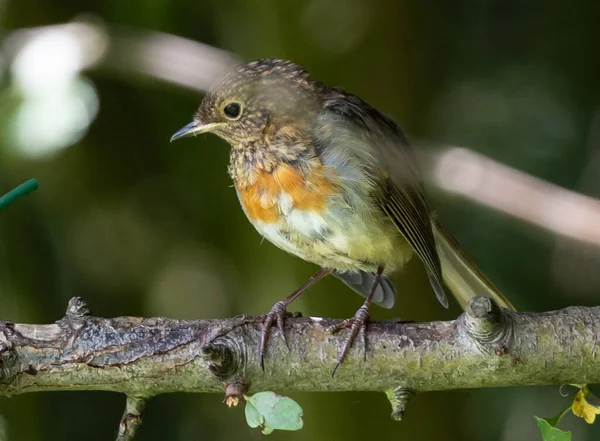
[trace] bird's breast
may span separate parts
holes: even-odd
[[[319,167],[307,172],[301,171],[287,164],[281,164],[271,172],[263,170],[256,171],[252,179],[247,183],[236,182],[236,187],[240,200],[249,219],[254,222],[274,223],[291,214],[294,210],[314,212],[318,213],[324,210],[330,197],[338,193],[333,174],[324,167]]]

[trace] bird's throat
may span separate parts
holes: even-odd
[[[271,174],[275,172],[280,166],[286,166],[291,169],[297,170],[298,173],[308,172],[311,167],[320,165],[320,163],[308,149],[297,143],[291,145],[277,144],[265,144],[261,142],[252,142],[247,144],[232,146],[230,154],[230,162],[228,170],[231,177],[238,188],[243,188],[255,184],[264,173]]]

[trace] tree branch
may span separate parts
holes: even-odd
[[[126,393],[128,404],[120,428],[121,440],[131,439],[140,420],[144,399],[160,393],[183,391],[190,392],[223,392],[225,384],[241,390],[251,384],[252,391],[386,391],[393,408],[393,418],[401,418],[407,401],[415,392],[486,387],[600,382],[600,359],[597,355],[600,332],[600,308],[572,307],[559,311],[543,313],[518,313],[500,309],[488,298],[478,297],[471,300],[465,313],[456,320],[447,322],[407,323],[396,321],[374,322],[369,325],[367,337],[367,359],[363,361],[361,348],[354,348],[333,379],[330,373],[347,331],[332,335],[325,330],[337,320],[314,318],[289,319],[286,328],[289,351],[276,334],[270,339],[264,373],[260,368],[258,353],[260,325],[245,322],[244,318],[188,321],[162,318],[143,318],[125,317],[110,319],[92,317],[80,298],[70,300],[66,316],[54,324],[38,325],[0,322],[0,395],[56,390],[103,390]]]

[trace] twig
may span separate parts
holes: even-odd
[[[133,440],[142,422],[143,411],[145,407],[146,401],[144,398],[139,398],[127,396],[126,405],[119,427],[118,435],[116,441],[129,441]]]

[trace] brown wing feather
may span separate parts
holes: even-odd
[[[390,218],[423,262],[436,295],[441,304],[448,308],[448,301],[443,287],[441,266],[434,239],[428,207],[424,195],[424,190],[416,161],[405,137],[394,122],[357,97],[336,89],[331,89],[324,102],[325,110],[337,114],[361,131],[361,135],[367,138],[378,164],[378,168],[382,171],[380,201],[381,208]]]
[[[432,231],[428,211],[424,217],[423,208],[419,203],[419,197],[414,195],[415,189],[405,188],[401,189],[395,186],[392,182],[388,181],[386,196],[381,202],[383,210],[392,220],[398,229],[409,243],[423,262],[437,298],[444,307],[448,308],[448,301],[443,287],[441,263],[438,256]]]

